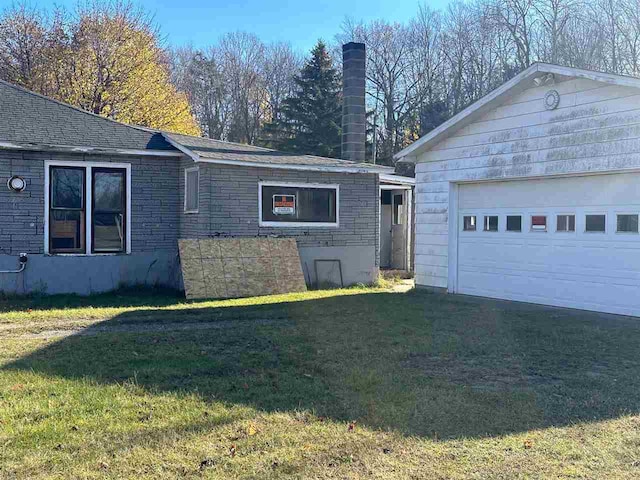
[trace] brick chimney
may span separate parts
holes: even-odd
[[[342,159],[360,162],[365,162],[366,123],[365,102],[365,71],[366,55],[365,44],[351,42],[343,45],[343,104],[342,127]]]

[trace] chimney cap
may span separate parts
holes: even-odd
[[[365,50],[365,45],[364,43],[354,42],[348,42],[342,46],[343,51],[350,50]]]

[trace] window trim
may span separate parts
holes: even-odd
[[[524,223],[522,214],[506,214],[505,217],[505,232],[508,233],[522,233],[523,231],[523,227]],[[517,230],[510,230],[508,225],[509,217],[519,217],[520,219],[520,228]]]
[[[340,219],[340,186],[336,184],[308,183],[269,182],[258,181],[258,218],[260,227],[291,228],[289,227],[300,228],[320,228],[325,227],[338,228]],[[283,222],[263,221],[262,217],[263,201],[263,196],[262,194],[263,186],[272,187],[288,187],[326,189],[334,189],[336,193],[336,222]]]
[[[622,235],[636,235],[640,234],[640,214],[636,212],[632,212],[616,211],[615,214],[615,233]],[[638,230],[634,231],[622,231],[618,229],[618,217],[622,215],[638,217],[639,224],[638,226]]]
[[[131,163],[68,161],[45,160],[44,165],[45,173],[44,180],[44,254],[59,256],[109,256],[131,254],[131,217],[132,213],[131,206]],[[84,194],[85,212],[85,253],[60,253],[50,252],[49,210],[50,200],[50,173],[51,167],[73,167],[85,169],[85,189]],[[126,173],[125,190],[126,202],[125,206],[128,218],[125,219],[125,225],[126,239],[124,252],[107,252],[91,253],[93,231],[91,220],[93,215],[92,208],[93,203],[92,186],[92,168],[123,169]]]
[[[584,212],[583,216],[584,220],[584,233],[589,235],[593,234],[598,235],[609,234],[609,229],[607,224],[609,220],[609,216],[607,212],[600,212],[594,211],[596,212]],[[590,230],[592,231],[587,230],[587,216],[605,216],[604,223],[604,230]]]
[[[554,233],[563,234],[576,234],[578,225],[578,215],[575,213],[555,213],[555,228]],[[559,217],[574,217],[574,230],[558,230],[558,223]],[[569,224],[567,222],[567,227]]]
[[[492,214],[483,214],[483,227],[482,231],[484,232],[495,233],[500,232],[500,215]],[[497,219],[497,225],[495,230],[488,229],[487,226],[488,226],[487,219],[491,217],[496,217]]]
[[[53,166],[46,166],[46,176],[50,177],[52,168],[70,169],[81,170],[83,174],[81,208],[77,210],[85,217],[82,219],[85,233],[83,240],[83,251],[72,252],[68,251],[64,251],[54,252],[55,255],[84,255],[88,251],[88,247],[86,244],[87,235],[86,234],[87,226],[86,221],[87,219],[86,214],[87,204],[86,200],[87,196],[86,194],[87,188],[86,182],[87,178],[86,171],[86,167],[53,165]],[[45,195],[49,205],[49,207],[45,212],[45,225],[47,225],[46,238],[46,249],[51,250],[51,243],[50,232],[48,226],[51,220],[51,214],[57,207],[53,206],[53,193],[50,184],[46,190]],[[60,210],[73,210],[65,208]]]
[[[549,232],[550,228],[549,227],[549,215],[545,213],[546,214],[531,214],[529,220],[530,221],[529,225],[530,229],[529,228],[530,232],[535,233],[545,233]],[[535,217],[544,217],[545,221],[544,228],[534,228],[533,219]]]
[[[474,232],[478,231],[477,226],[477,215],[473,214],[465,215],[464,213],[462,216],[462,232]],[[474,224],[472,229],[466,229],[465,226],[465,218],[474,218]]]
[[[199,167],[198,166],[194,167],[186,168],[184,170],[184,214],[195,214],[199,213],[199,186],[200,180]],[[197,172],[197,205],[195,209],[187,209],[187,196],[188,174],[194,171]]]

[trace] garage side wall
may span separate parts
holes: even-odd
[[[199,210],[197,214],[182,214],[180,233],[181,238],[206,238],[212,236],[245,236],[250,237],[276,235],[296,238],[300,252],[306,279],[311,284],[315,284],[314,259],[341,259],[345,284],[372,283],[377,279],[379,262],[379,185],[378,176],[374,174],[356,174],[285,170],[198,163],[200,171],[200,195]],[[259,226],[258,197],[258,186],[260,181],[269,182],[331,184],[339,184],[339,227],[299,227],[277,228]],[[184,173],[180,172],[180,187],[181,203],[184,197]],[[184,160],[181,168],[194,167],[194,161]]]
[[[449,218],[450,185],[455,183],[551,176],[640,169],[640,90],[630,87],[615,86],[584,79],[571,79],[554,85],[527,89],[446,139],[418,158],[416,168],[416,284],[423,286],[447,288],[448,281],[449,221],[456,221]],[[561,95],[558,109],[547,111],[543,103],[544,95],[553,88]]]

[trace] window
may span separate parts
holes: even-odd
[[[290,226],[314,227],[323,226],[338,226],[339,187],[337,185],[295,184],[274,184],[273,183],[259,183],[260,225],[265,226],[285,227]]]
[[[122,169],[100,168],[92,168],[92,252],[99,253],[118,253],[125,251],[126,191],[126,171]]]
[[[403,194],[394,194],[393,199],[393,225],[401,225],[404,223],[403,218],[403,211],[402,207],[403,203]]]
[[[522,217],[519,215],[510,215],[508,216],[507,217],[507,222],[506,227],[507,231],[520,232],[522,229]]]
[[[128,217],[130,166],[117,164],[82,162],[68,162],[60,164],[46,162],[45,186],[48,192],[45,201],[46,214],[45,237],[45,253],[56,254],[82,254],[121,253],[129,251],[130,228],[128,224]]]
[[[85,168],[59,167],[51,167],[50,174],[50,187],[49,196],[50,200],[49,217],[49,252],[54,253],[85,253],[85,175]]]
[[[602,214],[591,214],[586,216],[585,221],[585,232],[606,232],[606,215]]]
[[[639,229],[638,228],[639,225],[638,220],[638,214],[617,214],[617,232],[622,233],[638,233]]]
[[[476,216],[474,215],[472,216],[464,216],[463,219],[463,230],[466,231],[476,231]]]
[[[547,217],[543,215],[536,215],[531,217],[531,230],[534,231],[546,231],[547,229]]]
[[[484,216],[484,231],[498,231],[498,226],[499,222],[498,220],[498,216]]]
[[[193,168],[185,169],[185,186],[184,209],[185,213],[197,213],[199,208],[199,169],[197,167]]]
[[[557,225],[556,232],[575,232],[575,215],[557,215]]]

